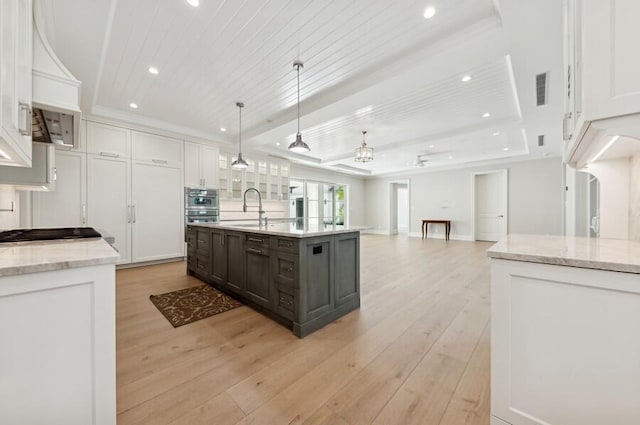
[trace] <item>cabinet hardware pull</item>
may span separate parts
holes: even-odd
[[[86,219],[86,204],[82,204],[81,208],[82,218],[82,224],[85,225],[87,220]]]
[[[167,160],[153,159],[152,160],[153,163],[164,164],[168,164],[168,161]]]
[[[258,249],[252,248],[247,248],[247,251],[250,252],[259,254],[263,254],[263,251]]]
[[[131,207],[129,204],[127,207],[127,217],[128,223],[131,223]]]
[[[286,247],[290,248],[294,245],[291,243],[281,243],[280,246],[282,247]]]
[[[25,103],[19,103],[19,111],[25,113],[25,121],[24,119],[25,129],[20,126],[19,130],[21,136],[32,136],[32,109],[30,105]]]
[[[224,246],[225,244],[225,240],[226,236],[225,234],[221,234],[220,237],[220,239],[221,243],[220,241],[221,246]]]
[[[248,241],[253,242],[264,243],[264,240],[259,238],[254,238],[250,237],[249,236]]]
[[[118,153],[114,153],[101,151],[99,154],[101,156],[116,158],[120,157]]]
[[[135,205],[132,205],[132,222],[135,223],[136,223],[136,209]]]
[[[293,270],[293,268],[287,268],[286,271],[288,272],[292,272]]]
[[[198,238],[198,243],[203,243],[206,241],[199,239]]]

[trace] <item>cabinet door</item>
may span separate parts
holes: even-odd
[[[586,1],[581,1],[582,11],[581,31],[582,35],[582,61],[583,65],[582,76],[584,86],[583,107],[586,120],[594,120],[640,112],[640,59],[638,55],[637,41],[640,37],[640,27],[637,22],[640,11],[640,3],[636,0],[614,0]]]
[[[3,0],[0,4],[0,65],[2,72],[0,78],[0,96],[2,100],[0,107],[0,162],[25,166],[31,166],[31,133],[30,129],[31,101],[32,49],[32,21],[31,0]]]
[[[86,154],[77,152],[56,150],[55,157],[57,172],[56,187],[54,192],[33,192],[33,227],[78,227],[87,225],[86,208]]]
[[[245,250],[246,289],[245,295],[251,300],[260,305],[267,307],[273,307],[273,287],[270,272],[270,255],[269,250],[261,248],[257,248],[249,246]]]
[[[211,232],[211,255],[212,259],[211,264],[211,278],[214,282],[223,286],[226,286],[227,276],[227,251],[226,236],[224,231],[215,230]]]
[[[204,186],[202,180],[200,169],[200,145],[189,142],[185,142],[184,147],[184,177],[185,179],[184,184],[188,187],[200,187]]]
[[[200,165],[200,173],[203,181],[202,186],[209,188],[218,188],[218,149],[210,146],[202,145],[200,151],[201,152],[200,156],[201,160]]]
[[[87,155],[87,200],[88,224],[98,230],[107,233],[115,238],[114,246],[118,251],[121,257],[117,264],[131,263],[131,230],[130,161],[122,158],[110,158],[97,155]]]
[[[133,161],[132,168],[132,242],[133,261],[137,262],[179,257],[183,257],[184,229],[184,221],[182,201],[183,189],[182,185],[181,168],[156,165],[140,161]]]
[[[86,125],[87,143],[87,152],[93,154],[100,155],[105,157],[124,158],[130,158],[131,146],[131,132],[127,129],[99,123],[91,122],[88,121]]]
[[[161,165],[168,165],[178,167],[182,167],[183,142],[179,140],[142,132],[132,132],[132,159],[141,160]]]
[[[243,234],[235,232],[226,232],[227,262],[227,277],[226,286],[230,289],[240,293],[244,293],[245,287],[244,247],[243,242]]]

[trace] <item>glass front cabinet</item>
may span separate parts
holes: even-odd
[[[263,200],[280,201],[289,199],[289,183],[290,165],[287,161],[274,159],[265,159],[242,155],[249,165],[246,170],[233,170],[230,165],[237,159],[237,155],[232,153],[220,152],[219,159],[219,176],[220,198],[230,200],[241,200],[245,190],[252,187],[259,190]]]

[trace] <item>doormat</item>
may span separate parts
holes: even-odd
[[[193,287],[179,290],[158,295],[150,295],[150,300],[173,326],[175,328],[242,306],[241,303],[217,290],[208,285],[201,285]]]

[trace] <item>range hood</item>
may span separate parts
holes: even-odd
[[[40,1],[35,0],[33,10],[34,27],[33,34],[32,97],[33,113],[32,129],[33,133],[32,138],[34,142],[52,143],[69,147],[77,147],[80,131],[80,120],[81,116],[80,103],[80,90],[81,84],[61,62],[54,53],[44,34],[43,18],[41,14]]]

